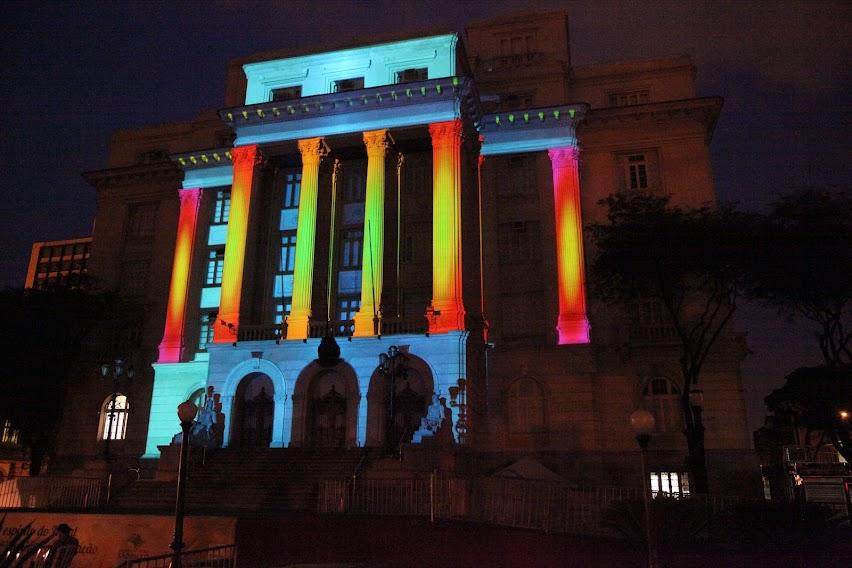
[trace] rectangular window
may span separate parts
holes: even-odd
[[[214,334],[214,329],[218,313],[215,311],[205,311],[201,313],[200,320],[200,327],[198,347],[198,351],[206,351],[207,343],[212,343]]]
[[[360,307],[360,298],[353,296],[342,296],[337,299],[336,311],[339,324],[338,333],[342,335],[351,335],[354,331],[354,317]]]
[[[499,225],[498,244],[502,263],[525,263],[537,261],[539,257],[539,223],[532,221],[518,221]]]
[[[279,324],[283,323],[284,319],[290,315],[292,301],[291,297],[285,297],[278,300],[275,305],[275,310],[274,323]]]
[[[334,92],[344,92],[364,89],[364,78],[362,77],[343,79],[334,81]]]
[[[645,154],[634,154],[627,156],[627,179],[629,189],[648,189],[648,169]]]
[[[359,203],[365,201],[366,191],[366,164],[363,162],[353,162],[348,164],[344,167],[343,184],[343,203]]]
[[[363,228],[346,228],[342,231],[341,246],[341,253],[340,270],[351,270],[360,269],[362,265],[363,237]]]
[[[209,250],[208,255],[207,270],[205,282],[205,286],[217,286],[221,285],[222,281],[225,247],[214,247]]]
[[[527,195],[533,192],[536,186],[535,181],[535,163],[534,158],[521,155],[512,155],[501,159],[498,163],[499,175],[497,185],[498,194],[508,196]]]
[[[211,224],[216,225],[224,225],[228,223],[231,204],[231,189],[224,189],[216,192],[213,216]]]
[[[289,209],[298,208],[300,199],[301,173],[288,173],[286,177],[283,195],[282,209]]]
[[[428,79],[428,68],[409,68],[396,73],[396,83],[406,83],[424,81]]]
[[[147,203],[145,204],[135,204],[130,206],[128,212],[128,220],[127,233],[128,237],[136,239],[142,239],[151,238],[154,234],[156,226],[157,203]]]
[[[301,98],[302,86],[300,85],[278,88],[271,90],[271,101],[286,101]]]
[[[684,497],[688,497],[690,493],[689,489],[688,474],[675,472],[652,472],[649,474],[652,496],[655,498],[660,495],[677,498]]]
[[[649,103],[649,93],[646,89],[641,91],[637,91],[617,93],[611,93],[609,97],[610,106],[631,106]]]
[[[281,240],[280,249],[278,270],[278,274],[293,274],[294,270],[296,250],[296,230],[282,231],[280,235]]]

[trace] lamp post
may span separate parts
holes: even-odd
[[[387,450],[392,454],[395,450],[393,447],[394,443],[393,436],[394,425],[396,414],[394,403],[396,392],[396,383],[399,375],[404,377],[406,372],[404,365],[404,354],[396,345],[391,345],[386,353],[379,353],[379,364],[377,368],[379,374],[386,378],[387,390],[388,395],[385,431],[385,442]]]
[[[120,383],[126,378],[129,382],[134,377],[135,373],[132,367],[125,364],[124,359],[118,358],[111,362],[102,364],[100,368],[101,375],[103,379],[111,378],[112,382],[112,392],[110,402],[108,418],[108,423],[105,435],[104,460],[108,461],[111,459],[110,450],[110,441],[115,435],[114,428],[115,422],[116,404]]]
[[[654,538],[653,521],[651,510],[651,493],[649,481],[647,462],[647,450],[651,435],[655,426],[655,417],[645,409],[639,409],[630,414],[630,424],[636,436],[636,440],[640,447],[645,523],[645,533],[647,545],[648,568],[657,568],[658,564],[656,546]]]
[[[188,399],[177,407],[177,412],[180,422],[182,433],[178,475],[177,491],[175,507],[175,516],[174,537],[171,546],[174,553],[172,568],[181,568],[181,561],[180,554],[183,547],[183,530],[184,508],[188,463],[189,441],[192,423],[199,408]]]

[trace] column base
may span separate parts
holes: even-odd
[[[465,312],[462,307],[454,305],[442,306],[435,304],[428,306],[426,312],[426,317],[428,321],[429,329],[429,333],[444,333],[454,331],[463,331],[465,328]]]
[[[560,316],[556,328],[559,336],[558,345],[579,344],[586,344],[590,342],[590,325],[587,318],[583,315],[579,316]]]
[[[364,310],[362,309],[357,312],[354,317],[354,329],[353,336],[358,337],[364,337],[375,336],[379,334],[378,326],[378,322],[371,310]]]
[[[159,345],[158,349],[159,355],[157,361],[159,363],[177,363],[181,362],[182,347],[179,341],[176,343],[172,341],[164,341]]]
[[[291,314],[287,319],[287,340],[296,339],[307,339],[308,337],[310,314]]]

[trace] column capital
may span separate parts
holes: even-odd
[[[552,163],[554,166],[563,167],[575,165],[579,158],[579,148],[575,145],[562,147],[552,148],[548,149],[548,154]]]
[[[458,119],[449,121],[432,123],[429,124],[429,131],[432,139],[433,147],[438,145],[458,143],[460,139],[463,128],[463,123],[461,119]]]
[[[249,165],[260,165],[263,161],[263,156],[257,145],[248,145],[233,148],[231,152],[234,166],[241,167]]]
[[[386,154],[387,148],[395,142],[387,129],[380,129],[382,130],[367,131],[363,132],[363,138],[367,151],[368,156],[373,155],[382,157]]]
[[[190,204],[198,204],[203,193],[203,188],[183,188],[178,190],[178,195],[182,208],[185,203]]]
[[[317,138],[300,139],[298,142],[298,148],[301,154],[303,163],[306,162],[314,162],[318,163],[324,157],[328,155],[330,150],[323,137],[315,137]]]

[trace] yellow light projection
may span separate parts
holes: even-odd
[[[233,179],[231,191],[231,205],[229,219],[227,228],[219,313],[214,329],[214,343],[228,343],[236,341],[236,332],[239,324],[241,295],[250,205],[255,165],[262,158],[256,145],[233,148]]]

